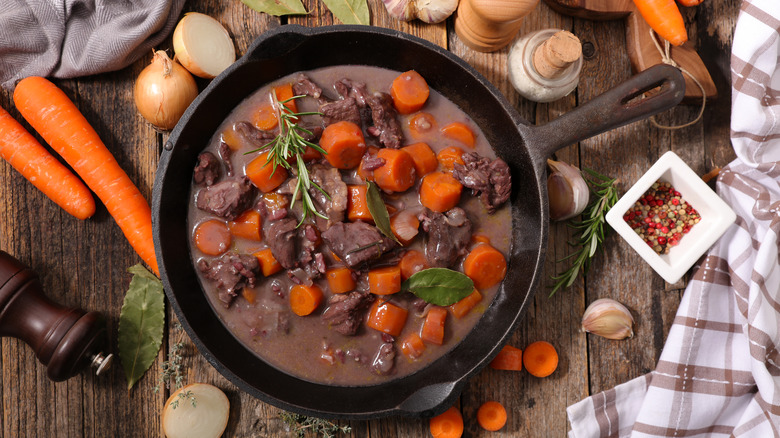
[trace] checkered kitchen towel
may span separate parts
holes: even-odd
[[[11,90],[19,79],[29,76],[50,76],[68,78],[117,70],[125,67],[149,52],[172,32],[185,0],[0,0],[0,85]]]
[[[735,32],[731,62],[732,104],[731,138],[738,157],[721,172],[717,185],[718,193],[737,213],[737,221],[710,251],[696,271],[687,288],[655,371],[570,406],[567,411],[571,425],[570,437],[690,437],[695,436],[780,437],[780,267],[778,257],[780,246],[780,50],[780,0],[744,0]]]

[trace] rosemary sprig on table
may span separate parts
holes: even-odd
[[[580,230],[575,237],[575,241],[568,243],[572,246],[577,248],[575,252],[557,262],[561,262],[573,258],[575,258],[570,268],[564,272],[552,277],[555,283],[549,295],[552,296],[557,290],[570,287],[581,272],[585,275],[589,268],[591,259],[599,246],[605,239],[605,215],[618,199],[616,180],[600,174],[592,170],[583,168],[583,177],[591,190],[591,194],[595,197],[582,214],[584,219],[580,221],[573,221],[570,227]]]
[[[285,169],[292,170],[294,165],[290,163],[290,159],[294,157],[297,174],[297,183],[292,198],[290,209],[294,206],[299,192],[301,196],[303,210],[301,219],[298,226],[302,224],[311,213],[326,220],[328,218],[318,211],[308,191],[312,186],[321,191],[329,200],[331,196],[310,179],[308,170],[302,156],[308,146],[323,154],[328,154],[320,146],[305,139],[303,135],[312,135],[312,132],[297,123],[303,115],[321,115],[321,112],[294,112],[284,104],[304,96],[300,95],[281,101],[277,99],[276,93],[272,91],[273,106],[277,113],[279,124],[279,134],[271,141],[260,148],[247,152],[247,154],[263,151],[270,148],[266,163],[274,166],[273,175],[280,166]]]
[[[346,434],[351,432],[351,426],[339,426],[327,420],[288,412],[281,412],[280,417],[290,428],[297,438],[302,438],[306,436],[306,432],[310,432],[319,437],[326,438],[335,438],[338,434],[342,433]]]

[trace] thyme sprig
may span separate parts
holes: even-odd
[[[311,432],[316,436],[324,438],[334,438],[341,433],[346,434],[351,432],[351,426],[340,426],[327,420],[288,412],[281,412],[280,417],[290,428],[297,438],[304,438],[307,432]]]
[[[295,112],[284,104],[305,96],[300,95],[279,101],[274,90],[271,94],[273,103],[279,122],[279,134],[268,143],[257,149],[247,152],[247,154],[269,150],[266,165],[270,163],[274,168],[271,175],[275,173],[279,166],[287,170],[295,170],[297,174],[297,183],[293,193],[290,209],[294,206],[299,192],[300,193],[303,207],[302,216],[298,226],[302,224],[311,213],[326,220],[328,218],[318,211],[309,192],[310,187],[314,187],[330,199],[329,194],[310,179],[309,172],[302,157],[308,146],[325,155],[328,153],[318,145],[305,139],[304,135],[313,135],[311,131],[299,125],[298,122],[302,116],[311,115],[321,115],[321,112]],[[296,164],[289,164],[293,156]]]
[[[583,177],[588,185],[594,197],[582,214],[583,220],[571,222],[569,226],[580,231],[575,236],[575,240],[568,243],[576,248],[575,252],[557,261],[561,262],[574,258],[571,266],[564,272],[550,278],[556,282],[548,296],[552,296],[557,290],[568,288],[574,283],[580,272],[586,274],[589,268],[592,257],[605,238],[605,215],[618,200],[617,185],[617,180],[600,174],[592,170],[583,168]]]
[[[162,363],[157,385],[153,388],[155,393],[159,392],[163,386],[169,389],[173,386],[176,391],[184,386],[183,359],[183,351],[185,346],[184,342],[177,342],[171,346],[171,349],[168,355],[168,360]],[[196,397],[192,391],[182,391],[175,400],[170,403],[174,410],[178,407],[180,400],[190,400],[191,406],[196,407],[197,403]],[[174,330],[179,331],[183,330],[181,324],[178,322],[174,324]]]

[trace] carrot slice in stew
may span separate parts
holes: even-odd
[[[240,237],[255,241],[262,241],[261,230],[261,218],[259,212],[252,210],[248,210],[236,218],[235,221],[230,221],[228,225],[230,232],[233,236]]]
[[[280,271],[282,267],[274,257],[270,248],[267,248],[256,252],[253,254],[258,260],[262,273],[266,277],[270,276]]]
[[[359,165],[366,149],[365,140],[361,128],[354,123],[347,121],[342,121],[329,125],[324,129],[320,139],[320,146],[327,152],[326,159],[332,166],[341,169],[350,169]]]
[[[431,114],[424,112],[420,112],[411,116],[408,121],[408,126],[411,137],[418,140],[424,138],[429,134],[433,132],[437,124],[435,119]]]
[[[194,242],[197,248],[205,254],[214,256],[222,254],[230,247],[232,240],[230,232],[227,225],[220,220],[212,219],[203,222],[198,225],[194,232]]]
[[[373,329],[395,336],[399,336],[403,329],[408,315],[407,310],[392,303],[378,299],[374,303],[370,309],[366,324]]]
[[[490,243],[490,239],[486,236],[481,234],[473,234],[471,240],[475,243]]]
[[[426,102],[429,96],[429,88],[424,78],[414,70],[410,70],[399,75],[391,84],[391,95],[396,110],[401,114],[410,114],[421,109]]]
[[[289,199],[287,196],[274,192],[263,194],[263,201],[267,209],[272,212],[286,208],[289,206]]]
[[[391,266],[370,270],[368,274],[369,291],[376,295],[390,295],[399,292],[401,289],[401,271],[399,266]]]
[[[463,273],[472,279],[476,288],[482,290],[492,287],[501,282],[504,278],[506,274],[507,268],[506,260],[503,254],[488,244],[480,244],[473,249],[467,256],[463,264]]]
[[[221,135],[221,140],[228,145],[229,148],[234,151],[239,150],[243,146],[244,142],[240,135],[235,131],[234,126],[230,126],[223,131]]]
[[[444,307],[434,306],[429,309],[421,329],[420,336],[423,341],[439,345],[443,345],[444,335],[444,331],[447,314],[447,311]]]
[[[401,276],[404,281],[406,280],[414,274],[428,267],[424,254],[417,250],[410,250],[405,252],[400,261]]]
[[[291,82],[285,84],[274,87],[274,91],[279,102],[292,98],[294,94]],[[297,104],[296,100],[292,100],[283,105],[295,113],[298,112]]]
[[[417,176],[421,177],[436,170],[439,164],[435,154],[428,144],[420,142],[401,148],[401,149],[409,154],[413,161]]]
[[[459,142],[471,148],[474,148],[476,140],[474,132],[465,124],[461,122],[453,122],[441,128],[441,132],[445,137]]]
[[[474,289],[472,293],[459,301],[449,306],[449,308],[453,315],[454,316],[459,319],[463,317],[471,311],[481,300],[482,296],[478,290]]]
[[[500,370],[521,371],[523,368],[523,353],[521,349],[509,345],[505,345],[502,349],[490,363],[489,366],[494,369]]]
[[[242,290],[241,294],[244,299],[251,304],[254,304],[256,300],[256,295],[257,297],[256,291],[245,286]]]
[[[421,357],[425,350],[426,346],[420,337],[417,333],[412,332],[402,340],[401,345],[401,350],[408,358],[413,360]]]
[[[429,429],[433,438],[459,438],[463,435],[464,429],[464,425],[462,416],[459,410],[453,406],[443,413],[430,419],[429,424]]]
[[[348,200],[347,217],[352,222],[360,220],[374,224],[373,217],[368,209],[367,196],[367,186],[348,185]]]
[[[264,152],[247,164],[245,170],[245,174],[256,187],[265,193],[273,191],[287,179],[288,175],[287,171],[280,166],[274,166],[273,162],[268,160],[269,152]]]
[[[419,195],[421,204],[431,210],[442,213],[446,212],[456,206],[459,202],[463,187],[452,175],[440,172],[432,172],[425,176],[422,181]]]
[[[439,163],[443,169],[451,172],[454,168],[454,163],[457,163],[463,165],[464,163],[462,156],[465,152],[463,150],[457,147],[452,146],[443,149],[437,154],[437,158]]]
[[[377,157],[385,160],[385,164],[374,170],[374,179],[378,186],[384,190],[390,192],[404,192],[414,185],[416,178],[416,173],[414,161],[410,155],[405,150],[387,148],[383,148],[377,153]]]
[[[275,108],[271,102],[262,102],[255,111],[252,116],[252,121],[257,128],[266,131],[274,130],[278,124],[278,117]]]
[[[294,285],[290,290],[289,296],[291,309],[297,316],[307,316],[316,310],[322,302],[324,294],[320,288],[316,285],[306,286],[308,285]]]
[[[356,285],[355,279],[353,277],[353,273],[349,268],[343,267],[327,270],[326,277],[331,292],[336,293],[343,293],[351,291],[355,289]]]
[[[374,181],[374,170],[365,170],[364,165],[366,155],[376,156],[379,151],[379,148],[372,146],[367,146],[367,152],[361,160],[360,164],[357,169],[357,175],[365,181]]]

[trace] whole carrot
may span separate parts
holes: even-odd
[[[676,46],[680,46],[688,40],[687,33],[682,16],[674,0],[633,0],[642,16],[651,28],[663,38]]]
[[[154,249],[152,235],[151,210],[146,200],[124,171],[120,167],[92,127],[64,92],[51,82],[41,77],[28,77],[19,82],[15,89],[13,97],[16,106],[22,115],[56,152],[62,156],[101,200],[139,256],[158,274],[158,269]]]
[[[85,185],[41,145],[35,138],[4,109],[0,107],[0,156],[10,164],[38,189],[67,212],[77,218],[82,220],[92,216],[95,211],[95,203],[91,194]]]

